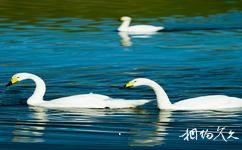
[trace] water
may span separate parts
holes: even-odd
[[[135,1],[124,3],[124,1],[58,1],[48,0],[39,2],[27,0],[23,1],[1,1],[0,12],[0,71],[1,75],[0,86],[0,137],[1,149],[41,149],[45,148],[60,149],[164,149],[241,149],[242,141],[242,114],[241,110],[225,111],[158,111],[154,101],[137,109],[98,109],[52,110],[30,107],[26,106],[26,100],[32,93],[35,85],[30,81],[25,81],[6,89],[4,86],[13,74],[19,72],[30,72],[38,75],[44,79],[47,85],[47,91],[45,99],[49,100],[60,97],[91,92],[108,95],[115,98],[136,99],[155,99],[154,94],[149,88],[143,87],[127,90],[117,89],[130,80],[137,77],[146,77],[154,80],[163,86],[173,103],[183,99],[204,95],[223,94],[237,97],[241,97],[242,73],[242,47],[241,42],[242,36],[242,1],[200,1],[195,2],[187,0],[180,2],[168,2]],[[147,24],[164,25],[167,31],[152,35],[121,35],[115,32],[120,23],[117,18],[124,15],[131,15],[134,19],[133,24],[143,23]],[[180,136],[185,133],[187,128],[191,129],[196,128],[200,131],[207,129],[215,134],[218,126],[226,128],[226,132],[232,130],[239,140],[231,139],[225,142],[221,137],[215,140],[205,140],[199,139],[185,142]]]

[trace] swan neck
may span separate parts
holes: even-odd
[[[118,29],[120,31],[127,31],[130,24],[131,20],[125,20],[125,22],[124,20]]]
[[[171,108],[172,105],[168,97],[168,96],[164,90],[160,85],[153,81],[150,81],[148,86],[150,86],[154,91],[156,95],[158,107],[160,109],[167,109]]]
[[[43,98],[45,94],[46,90],[46,86],[43,80],[39,77],[35,75],[30,75],[29,78],[30,79],[34,81],[36,86],[33,94],[28,100],[27,103],[30,105],[35,105],[44,101]]]

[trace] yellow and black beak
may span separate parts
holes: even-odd
[[[12,77],[12,78],[6,85],[6,87],[10,86],[16,83],[18,82],[16,81],[18,81],[16,77]]]
[[[130,88],[134,86],[134,82],[131,81],[129,82],[123,86],[125,87],[123,88]]]

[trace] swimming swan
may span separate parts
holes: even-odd
[[[18,73],[14,75],[13,75],[11,79],[7,85],[5,86],[9,86],[18,82],[19,81],[25,80],[29,79],[34,81],[36,85],[35,91],[34,92],[32,96],[28,98],[27,103],[28,105],[35,106],[45,107],[62,108],[66,108],[70,107],[77,108],[130,108],[145,104],[146,103],[150,101],[146,100],[131,100],[117,99],[113,99],[110,97],[104,95],[94,94],[90,93],[90,94],[75,95],[67,97],[60,98],[49,101],[47,101],[43,100],[44,95],[46,90],[46,87],[44,81],[39,77],[33,74],[27,73]]]
[[[149,79],[143,78],[137,78],[125,84],[124,88],[136,87],[137,86],[142,86],[142,85],[151,87],[154,91],[155,92],[158,106],[159,109],[164,110],[162,109],[181,110],[214,110],[221,109],[238,108],[242,108],[242,99],[234,97],[230,97],[223,95],[218,95],[204,96],[193,98],[188,99],[171,104],[171,103],[167,95],[164,90],[160,85],[153,81]]]
[[[139,25],[129,26],[131,21],[131,18],[126,16],[123,17],[122,16],[120,20],[123,21],[121,25],[119,26],[118,31],[123,32],[142,34],[155,32],[159,31],[164,29],[164,27],[158,27],[150,25]]]

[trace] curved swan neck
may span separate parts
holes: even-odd
[[[151,87],[154,91],[156,95],[158,107],[160,109],[167,109],[171,107],[172,105],[166,93],[162,87],[160,85],[153,81],[152,80],[148,80],[147,85],[147,86]]]
[[[43,80],[39,77],[35,75],[31,74],[29,74],[28,79],[30,79],[34,81],[36,86],[36,87],[33,94],[27,101],[28,104],[30,105],[34,105],[40,103],[44,101],[43,98],[46,91],[46,86]]]
[[[125,22],[124,20],[118,29],[120,31],[127,31],[130,24],[131,20],[125,20]]]

